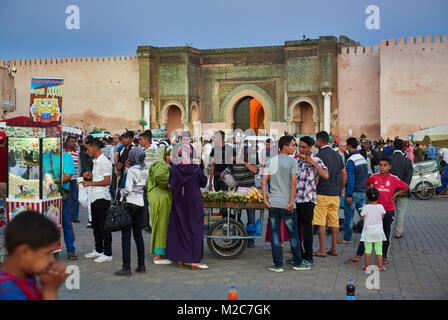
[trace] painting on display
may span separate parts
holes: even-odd
[[[62,105],[63,79],[33,78],[31,84],[30,113],[34,122],[46,122],[61,121]]]

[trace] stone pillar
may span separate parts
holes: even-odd
[[[331,100],[332,92],[322,92],[322,94],[324,97],[324,131],[327,131],[325,132],[330,133],[331,125],[330,126],[331,120],[330,121],[331,104]]]
[[[144,125],[144,130],[149,130],[150,128],[151,118],[150,113],[151,115],[151,98],[145,98],[144,101],[143,114],[144,112],[143,116],[146,121],[148,123],[145,127]]]
[[[285,121],[287,122],[287,132],[291,135],[293,135],[294,134],[293,129],[294,129],[293,126],[293,122],[294,121],[290,120]]]
[[[201,121],[193,121],[193,133],[192,133],[194,137],[200,137],[202,133],[201,132]]]

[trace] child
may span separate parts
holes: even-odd
[[[379,192],[377,188],[367,189],[366,195],[369,203],[362,208],[361,216],[364,221],[364,225],[360,241],[364,241],[365,253],[365,260],[366,264],[363,269],[366,270],[370,264],[370,257],[372,250],[372,244],[374,247],[377,258],[379,271],[383,271],[387,270],[382,265],[382,245],[386,237],[384,233],[382,220],[386,212],[384,208],[381,204],[377,204],[379,196]]]
[[[383,264],[387,264],[391,261],[387,258],[390,244],[390,237],[391,227],[395,212],[395,204],[394,202],[395,198],[404,193],[409,189],[408,185],[397,177],[389,173],[391,166],[391,160],[388,158],[383,158],[379,160],[379,167],[380,173],[371,175],[366,181],[365,184],[368,188],[373,187],[379,190],[378,204],[381,204],[386,212],[383,219],[383,229],[386,239],[383,243],[382,251],[383,257]],[[356,263],[360,261],[361,257],[364,253],[364,246],[362,241],[358,247],[355,258],[349,259],[346,263]]]
[[[4,263],[1,267],[0,274],[0,300],[56,300],[59,286],[68,277],[65,266],[54,261],[54,257],[52,253],[57,247],[59,240],[59,232],[55,224],[49,219],[40,213],[33,211],[25,211],[15,216],[6,228],[5,235],[5,244],[8,254]],[[37,284],[36,276],[39,276],[42,289],[40,290]]]

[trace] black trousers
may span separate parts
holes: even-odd
[[[92,226],[95,243],[95,250],[99,253],[103,253],[107,256],[112,256],[112,236],[111,232],[105,231],[105,227],[106,213],[110,206],[110,201],[103,199],[99,199],[91,204]]]
[[[298,220],[298,235],[300,239],[301,232],[303,235],[303,243],[300,241],[301,247],[303,259],[310,261],[313,259],[313,242],[312,223],[314,211],[315,204],[312,202],[307,202],[305,203],[296,203],[296,209]]]
[[[130,244],[131,236],[131,229],[133,236],[137,248],[138,262],[138,267],[145,267],[144,259],[145,255],[144,246],[144,242],[142,233],[143,221],[143,207],[138,206],[133,204],[128,204],[130,210],[130,214],[132,221],[132,225],[126,229],[122,231],[122,250],[123,270],[130,270],[130,262],[131,242]]]
[[[388,251],[390,246],[390,242],[391,226],[393,222],[394,216],[395,211],[387,211],[385,215],[384,214],[383,225],[383,230],[387,239],[387,240],[383,242],[382,248],[383,258],[387,258],[388,256]],[[364,242],[360,242],[360,243],[357,250],[357,255],[361,256],[363,255],[365,251]]]
[[[149,205],[147,195],[146,188],[145,186],[143,197],[144,201],[143,214],[143,227],[149,228],[150,226],[150,218]]]

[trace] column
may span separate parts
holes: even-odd
[[[196,137],[201,137],[201,121],[193,121],[193,136]]]
[[[325,132],[330,133],[330,129],[331,129],[330,125],[331,121],[330,120],[331,104],[331,100],[332,92],[322,92],[322,94],[324,97],[324,131],[327,131]]]
[[[148,124],[145,127],[144,125],[144,130],[149,130],[150,128],[151,119],[150,118],[150,105],[151,99],[149,98],[145,98],[144,101],[144,118]]]

